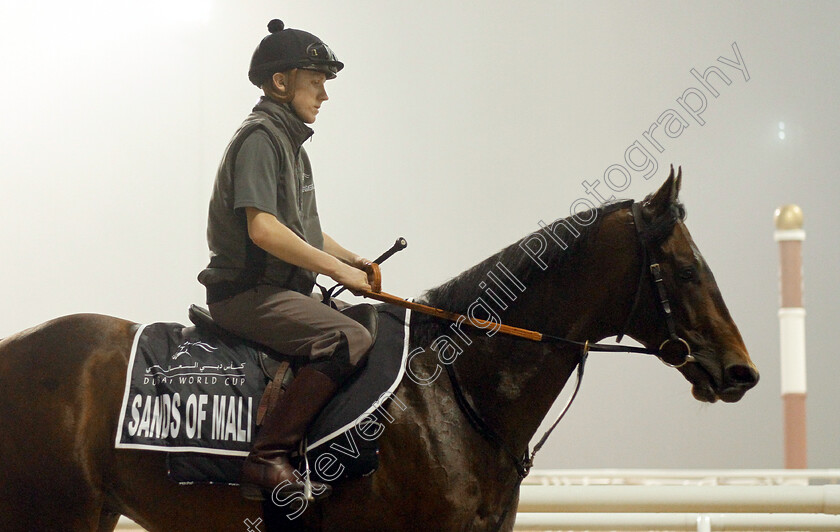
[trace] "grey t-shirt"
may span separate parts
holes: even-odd
[[[316,274],[279,260],[254,245],[247,233],[246,207],[252,207],[271,214],[309,244],[319,249],[323,249],[323,239],[318,214],[310,162],[302,144],[313,133],[287,106],[263,98],[237,132],[229,145],[219,169],[210,203],[207,234],[211,257],[208,267],[199,274],[199,281],[208,288],[208,302],[214,302],[259,284],[270,284],[309,294],[313,287]]]

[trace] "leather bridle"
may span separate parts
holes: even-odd
[[[607,352],[624,352],[656,355],[668,366],[678,368],[694,360],[688,343],[677,334],[675,320],[662,275],[662,268],[653,246],[653,240],[643,217],[641,205],[635,202],[629,202],[638,242],[641,249],[641,262],[640,275],[630,313],[617,339],[621,340],[638,311],[647,271],[653,285],[658,310],[664,321],[669,335],[657,349],[580,341],[469,318],[462,315],[406,300],[380,291],[362,293],[366,297],[407,308],[436,317],[474,325],[483,328],[492,328],[509,335],[533,341],[548,343],[562,343],[580,347],[581,355],[577,365],[577,373],[575,390],[553,425],[549,428],[531,452],[520,457],[510,449],[498,432],[487,424],[465,396],[452,364],[445,365],[456,401],[467,419],[479,434],[502,449],[512,460],[521,479],[528,475],[535,456],[570,407],[579,390],[588,353],[592,351]],[[375,263],[373,274],[376,280],[378,286],[382,278]]]
[[[665,323],[669,337],[661,343],[658,349],[654,352],[661,361],[670,367],[679,368],[694,360],[689,344],[676,333],[675,319],[665,286],[660,262],[652,244],[641,210],[640,204],[633,202],[630,208],[641,250],[641,264],[639,280],[631,309],[621,333],[617,337],[617,342],[621,340],[636,315],[641,297],[646,269],[650,273],[650,277],[653,284],[655,296],[658,302],[658,309]],[[677,350],[683,350],[682,354],[665,353],[666,349],[673,349],[674,345]]]
[[[488,425],[466,397],[451,363],[445,365],[457,404],[471,425],[481,436],[501,449],[509,456],[517,471],[519,478],[517,485],[527,476],[533,464],[535,456],[572,405],[580,389],[586,361],[590,351],[611,352],[625,352],[656,355],[665,364],[674,368],[679,368],[694,360],[688,342],[677,334],[675,320],[662,274],[662,268],[654,247],[654,240],[644,219],[641,204],[631,201],[630,208],[641,253],[640,275],[630,312],[617,340],[621,340],[637,314],[647,271],[654,288],[654,296],[658,311],[665,323],[668,336],[656,350],[642,347],[583,342],[542,333],[469,318],[465,316],[403,299],[380,291],[361,293],[366,297],[407,308],[436,317],[469,324],[482,328],[491,328],[509,335],[533,341],[548,343],[562,343],[581,347],[581,353],[577,365],[575,389],[557,418],[530,452],[527,448],[524,454],[518,457],[497,431]],[[517,492],[515,489],[497,524],[497,529],[503,524],[511,504]],[[370,273],[375,281],[372,285],[381,286],[381,275],[375,262]]]
[[[381,274],[377,263],[372,263],[369,272],[375,290],[360,292],[363,296],[432,316],[499,332],[512,336],[538,342],[551,343],[563,343],[580,347],[584,355],[590,351],[611,352],[624,352],[656,355],[668,366],[678,368],[693,360],[688,343],[677,335],[675,321],[663,278],[661,265],[654,250],[639,204],[635,202],[628,202],[636,230],[637,237],[641,250],[641,262],[640,275],[631,310],[625,323],[617,337],[618,342],[622,339],[636,314],[643,290],[645,273],[649,272],[657,297],[658,309],[666,325],[669,337],[661,343],[658,349],[639,347],[577,341],[544,333],[468,317],[463,315],[411,301],[378,290],[381,285]],[[664,351],[674,346],[681,352],[676,355],[670,354],[665,358]]]

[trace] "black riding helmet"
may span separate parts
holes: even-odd
[[[264,37],[254,52],[251,60],[249,72],[249,79],[254,85],[261,87],[275,72],[282,72],[295,68],[314,70],[325,73],[328,79],[333,79],[344,66],[342,62],[338,61],[330,48],[317,37],[305,31],[288,28],[284,28],[284,23],[278,19],[273,19],[268,24],[269,35]]]

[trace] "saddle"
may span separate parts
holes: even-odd
[[[297,358],[280,353],[268,347],[240,337],[224,329],[215,322],[207,309],[195,305],[191,305],[188,312],[188,317],[195,327],[228,342],[238,342],[247,344],[254,348],[259,354],[260,365],[269,382],[260,401],[257,414],[257,425],[261,425],[264,418],[294,378],[296,372],[299,368],[300,362]],[[378,331],[378,313],[373,305],[364,303],[344,307],[336,310],[359,323],[367,329],[372,339],[371,345],[375,343]]]

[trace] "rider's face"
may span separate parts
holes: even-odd
[[[310,124],[314,123],[322,103],[329,98],[325,90],[326,74],[311,70],[299,69],[295,78],[294,97],[291,103],[292,107],[300,119],[305,123]]]

